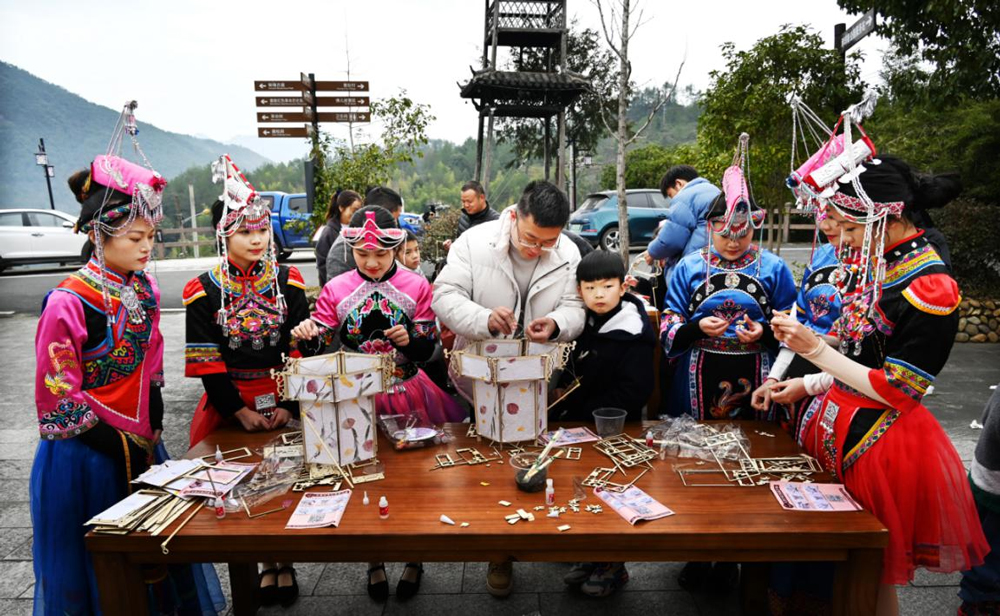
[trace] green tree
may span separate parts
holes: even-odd
[[[876,32],[890,39],[903,55],[918,54],[935,67],[927,86],[936,99],[953,104],[966,97],[979,98],[993,98],[1000,95],[1000,5],[994,0],[947,0],[941,1],[881,0],[837,0],[840,7],[853,13],[862,13],[874,8],[879,16]]]
[[[698,122],[699,173],[719,183],[725,168],[731,163],[740,133],[750,134],[749,178],[756,201],[772,210],[791,198],[783,182],[789,171],[789,151],[791,139],[791,113],[788,98],[795,93],[821,117],[832,123],[847,104],[860,98],[863,88],[857,65],[853,62],[843,65],[838,52],[824,48],[822,38],[806,26],[783,25],[777,34],[761,39],[749,50],[739,52],[731,42],[721,46],[726,68],[710,72],[711,85],[701,98],[702,112]]]
[[[667,169],[678,164],[688,164],[697,165],[699,152],[695,144],[688,143],[668,148],[657,144],[650,144],[632,149],[625,154],[625,180],[627,189],[642,188],[659,188],[660,181]],[[606,189],[615,189],[616,169],[614,165],[608,164],[603,167],[601,175],[601,188]]]
[[[363,193],[369,187],[386,184],[400,163],[410,163],[424,154],[420,148],[428,143],[426,132],[427,125],[435,119],[428,105],[415,102],[402,90],[398,96],[372,102],[371,111],[373,119],[382,124],[382,133],[378,142],[350,146],[343,142],[333,140],[329,134],[322,132],[314,137],[312,154],[316,163],[317,188],[313,216],[313,224],[320,225],[324,219],[332,197],[338,188],[344,189],[349,188]]]

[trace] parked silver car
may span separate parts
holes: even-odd
[[[73,227],[77,218],[67,213],[56,210],[30,209],[0,209],[0,272],[13,265],[45,263],[76,263],[84,261],[83,249],[88,238],[85,234],[73,234]]]

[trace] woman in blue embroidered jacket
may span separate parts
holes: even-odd
[[[678,363],[671,389],[669,412],[673,415],[690,414],[700,419],[758,418],[767,416],[767,412],[755,412],[751,405],[751,393],[762,384],[778,346],[772,334],[764,325],[775,310],[789,310],[795,301],[795,285],[789,268],[780,258],[752,243],[754,229],[763,222],[763,213],[752,204],[747,185],[738,166],[726,171],[725,192],[717,197],[709,213],[709,247],[684,257],[674,270],[669,281],[661,323],[661,340],[668,357]]]
[[[955,337],[960,293],[940,257],[912,221],[913,212],[947,203],[961,190],[956,179],[944,176],[917,178],[903,161],[884,155],[880,161],[866,162],[854,185],[844,185],[830,199],[830,213],[841,225],[844,244],[861,253],[852,264],[860,270],[857,287],[844,295],[843,313],[836,327],[842,355],[811,330],[785,316],[776,315],[771,324],[780,340],[826,373],[829,391],[810,405],[802,422],[802,445],[842,481],[859,502],[889,528],[889,544],[884,553],[878,614],[895,614],[898,610],[894,585],[911,581],[917,566],[940,572],[962,571],[981,562],[989,548],[983,536],[962,463],[948,437],[920,400],[936,375],[944,366]]]
[[[152,277],[144,271],[152,249],[156,225],[161,218],[160,197],[166,182],[155,172],[111,155],[97,157],[89,170],[80,171],[68,180],[82,208],[76,229],[88,233],[95,246],[94,257],[47,296],[37,329],[36,401],[41,438],[31,471],[30,502],[33,530],[33,561],[35,576],[34,614],[100,614],[100,600],[90,557],[84,545],[85,522],[130,494],[129,482],[155,462],[162,462],[167,456],[159,437],[162,429],[163,342],[159,329],[159,291]],[[212,568],[199,566],[147,568],[151,612],[214,614],[226,606]],[[207,595],[206,574],[216,595]]]

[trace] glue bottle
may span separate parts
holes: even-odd
[[[653,433],[651,430],[646,432],[646,445],[649,447],[653,447],[654,443]]]
[[[553,479],[549,478],[546,481],[545,498],[545,502],[547,506],[551,507],[555,505],[555,493],[553,483]]]
[[[382,519],[387,519],[389,516],[389,506],[386,496],[382,495],[378,503],[379,513],[379,517]]]
[[[214,506],[215,512],[217,519],[221,519],[225,518],[226,514],[224,502],[221,496],[216,496],[214,500]]]
[[[362,504],[366,506],[369,505],[370,501],[366,491],[364,491],[362,502]]]
[[[216,463],[221,463],[224,461],[224,457],[218,444],[216,450],[215,455],[215,459]]]

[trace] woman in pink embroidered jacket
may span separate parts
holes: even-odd
[[[362,353],[391,353],[397,365],[386,393],[376,396],[376,408],[379,415],[398,414],[413,415],[425,424],[464,420],[468,414],[456,401],[436,386],[415,363],[428,360],[433,352],[437,334],[434,314],[431,309],[431,287],[423,277],[399,267],[394,258],[394,249],[406,237],[386,210],[377,206],[368,206],[355,213],[348,228],[343,231],[344,237],[353,248],[357,268],[334,278],[323,287],[312,316],[292,330],[293,337],[308,340],[320,335],[327,342],[338,336],[347,351]]]
[[[167,455],[160,440],[163,415],[163,341],[159,329],[159,291],[152,277],[144,271],[154,244],[155,226],[161,217],[159,197],[165,182],[153,171],[112,156],[100,156],[91,167],[70,177],[70,186],[83,206],[76,230],[89,233],[95,251],[88,263],[57,286],[46,298],[36,334],[36,403],[41,440],[33,463],[30,482],[30,506],[33,530],[33,562],[36,580],[34,602],[35,614],[100,614],[100,599],[89,554],[85,547],[86,521],[130,494],[130,481]],[[158,573],[149,596],[151,612],[213,614],[226,607],[213,569],[197,565]],[[203,606],[192,583],[212,594]]]

